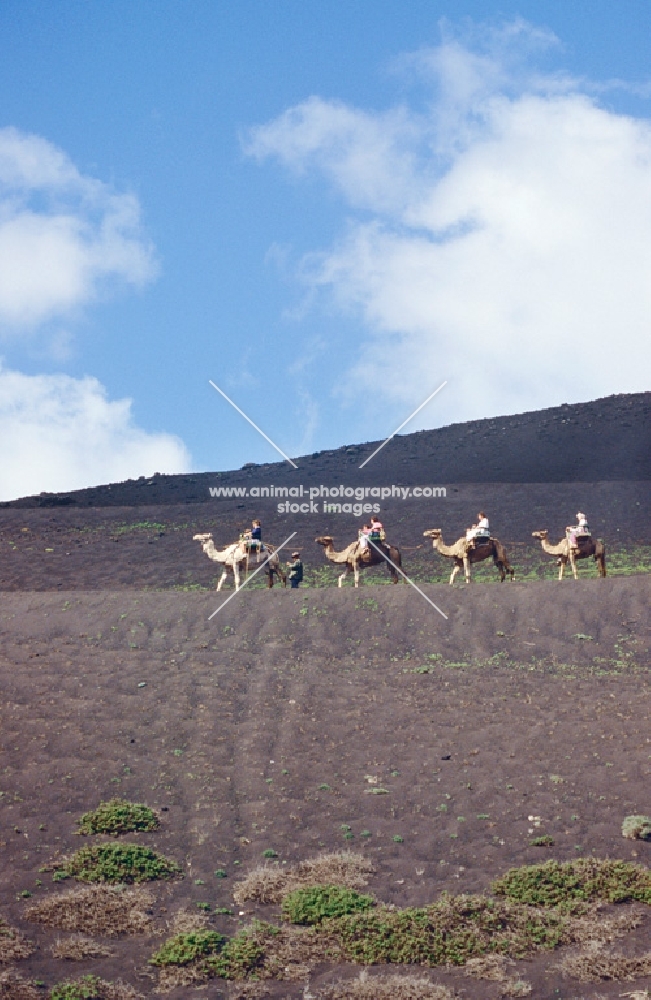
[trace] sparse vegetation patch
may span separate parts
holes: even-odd
[[[62,870],[64,874],[85,882],[131,883],[170,878],[180,874],[181,868],[176,862],[161,855],[152,849],[142,845],[109,843],[84,846],[68,859]]]
[[[612,980],[621,982],[634,980],[651,975],[651,953],[648,952],[640,956],[627,956],[614,952],[610,948],[604,947],[602,942],[591,942],[582,950],[565,955],[559,966],[564,975],[577,979],[582,982],[595,982]]]
[[[42,1000],[43,992],[34,982],[25,979],[13,970],[10,969],[0,973],[0,1000]]]
[[[492,952],[502,953],[514,958],[524,957],[539,949],[552,949],[569,938],[569,922],[559,911],[543,910],[475,895],[444,896],[428,908],[397,910],[379,907],[375,910],[343,917],[324,923],[325,928],[336,933],[342,944],[343,951],[350,960],[365,964],[383,963],[437,965],[463,965],[469,958]]]
[[[141,887],[126,889],[102,885],[74,889],[66,893],[50,896],[28,907],[23,914],[28,921],[40,923],[63,930],[75,931],[90,935],[113,936],[124,933],[133,934],[146,932],[152,920],[150,910],[154,899],[149,891]]]
[[[300,888],[325,885],[340,886],[351,889],[360,889],[367,885],[368,878],[375,870],[373,864],[362,855],[349,851],[342,851],[318,856],[282,870],[277,867],[261,866],[251,871],[244,880],[236,884],[233,895],[236,903],[241,904],[250,900],[256,900],[263,903],[279,903],[287,893]]]
[[[511,869],[502,877],[492,883],[492,890],[499,895],[535,906],[571,908],[573,903],[600,901],[614,903],[638,901],[651,905],[651,871],[643,866],[615,860],[601,860],[593,858],[584,858],[564,863],[552,860],[543,864]]]
[[[294,890],[286,895],[282,902],[282,913],[284,918],[293,924],[308,925],[320,924],[323,919],[341,916],[367,910],[375,905],[373,898],[343,887],[328,885]]]
[[[217,976],[228,980],[244,979],[259,963],[263,955],[261,946],[250,933],[244,931],[230,939],[211,930],[202,929],[186,933],[178,934],[164,943],[149,961],[164,971],[163,984],[168,988],[191,982],[200,982]],[[180,968],[184,970],[181,976],[175,976],[173,970]]]
[[[160,824],[157,814],[145,805],[116,798],[105,802],[101,802],[95,810],[86,813],[77,821],[79,826],[78,832],[83,835],[106,834],[116,836],[129,832],[150,831],[157,829]]]
[[[33,943],[29,941],[16,929],[0,918],[0,963],[5,964],[17,960],[26,958],[33,953],[35,949]]]
[[[67,938],[58,939],[51,948],[51,953],[54,958],[66,960],[80,961],[92,958],[108,957],[112,954],[111,950],[99,942],[80,934],[74,934]]]
[[[423,977],[392,975],[370,975],[365,969],[356,979],[342,981],[328,986],[317,994],[318,1000],[453,1000],[454,994],[444,985],[433,983]]]
[[[625,817],[622,826],[622,833],[625,838],[632,839],[651,840],[651,817],[644,815],[632,815]]]
[[[154,965],[161,967],[171,965],[186,965],[199,959],[218,953],[222,948],[226,940],[225,936],[213,931],[204,929],[179,934],[165,942],[149,961]]]
[[[88,975],[76,980],[67,980],[53,987],[49,1000],[144,1000],[144,997],[130,986],[120,981],[114,982],[106,981],[92,975]]]

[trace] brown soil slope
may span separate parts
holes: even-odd
[[[127,588],[214,588],[221,571],[191,538],[195,532],[212,531],[217,545],[230,544],[255,515],[263,518],[264,537],[278,545],[294,531],[291,548],[300,548],[310,585],[333,585],[336,574],[313,539],[326,533],[334,536],[337,549],[354,540],[361,519],[350,515],[316,514],[295,516],[276,513],[274,502],[216,500],[203,504],[147,506],[133,508],[109,507],[53,510],[12,508],[0,512],[0,590],[85,590]],[[447,497],[425,502],[387,500],[381,512],[391,541],[401,549],[405,571],[417,581],[443,582],[448,580],[451,567],[422,536],[425,529],[439,526],[447,543],[455,540],[474,519],[480,506],[490,512],[493,532],[505,544],[518,579],[556,576],[556,561],[544,554],[530,532],[546,527],[552,541],[559,541],[577,509],[588,509],[595,534],[606,542],[609,573],[651,570],[651,548],[648,529],[649,483],[605,483],[585,484],[461,485],[449,488]],[[388,582],[386,569],[375,569],[362,576],[362,583]],[[490,560],[476,568],[477,579],[498,580]],[[591,559],[578,563],[581,576],[596,577],[596,567]]]
[[[410,587],[241,593],[209,621],[220,600],[215,595],[129,592],[3,594],[0,609],[2,915],[36,941],[40,950],[19,964],[22,971],[51,983],[75,972],[127,979],[148,996],[154,988],[145,962],[164,935],[164,923],[182,906],[231,906],[233,882],[270,848],[289,864],[328,849],[352,847],[369,855],[379,869],[369,888],[381,899],[401,905],[426,903],[443,891],[481,891],[510,865],[593,854],[651,863],[651,844],[622,840],[620,823],[626,814],[650,811],[651,740],[648,719],[651,578],[587,580],[560,588],[553,582],[464,589],[425,587],[427,595],[449,615],[446,621]],[[115,794],[156,806],[164,819],[160,832],[129,837],[160,848],[183,865],[183,880],[153,888],[155,935],[105,941],[114,955],[71,964],[49,956],[49,946],[63,934],[24,922],[25,905],[68,889],[40,870],[79,846],[75,818]],[[536,997],[598,995],[561,980],[554,955],[519,964],[519,974],[533,983]],[[431,977],[473,998],[500,996],[498,985],[435,969]],[[277,909],[250,905],[240,918],[214,917],[213,926],[229,934],[256,913],[277,920]],[[275,997],[302,997],[303,982],[270,985]],[[648,917],[626,947],[649,949]],[[530,847],[532,832],[553,837],[553,848]],[[319,966],[312,974],[313,986],[331,979],[334,971]],[[598,996],[620,996],[622,983],[603,983]],[[203,995],[224,996],[224,984],[212,983]]]

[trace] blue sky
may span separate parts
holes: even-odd
[[[77,487],[160,471],[225,469],[278,456],[207,384],[212,378],[290,455],[386,436],[445,378],[449,384],[406,430],[649,388],[651,165],[651,6],[646,2],[475,3],[404,0],[238,0],[234,2],[39,2],[4,0],[0,16],[0,498]]]

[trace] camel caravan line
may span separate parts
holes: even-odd
[[[471,583],[471,565],[491,558],[503,583],[508,574],[511,582],[516,573],[509,561],[504,544],[490,534],[460,537],[453,545],[445,545],[440,527],[424,531],[423,536],[432,540],[433,549],[453,564],[449,582],[452,586],[457,575],[463,570],[465,582]],[[360,572],[366,568],[386,564],[393,584],[398,583],[402,566],[401,550],[384,539],[368,544],[358,539],[340,551],[335,550],[333,537],[327,535],[315,538],[315,542],[323,547],[326,559],[344,570],[338,577],[338,587],[341,588],[346,578],[352,574],[355,588],[359,587]],[[574,579],[578,579],[576,564],[578,560],[592,557],[597,565],[599,578],[606,577],[606,550],[603,542],[592,538],[590,534],[574,535],[569,528],[568,533],[557,545],[549,544],[547,530],[533,532],[532,537],[540,539],[543,551],[556,559],[559,567],[558,580],[562,580],[567,563],[571,567]],[[216,587],[219,592],[229,573],[233,576],[235,589],[239,590],[242,578],[248,575],[252,555],[245,538],[220,550],[215,547],[211,533],[193,535],[193,539],[201,542],[203,550],[209,558],[223,566],[223,573]],[[273,587],[275,576],[285,587],[287,578],[275,548],[265,541],[262,553],[266,557],[263,566],[269,588]],[[255,558],[262,558],[259,552]]]

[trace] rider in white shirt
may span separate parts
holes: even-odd
[[[474,544],[476,539],[482,540],[490,538],[489,521],[484,511],[480,511],[478,515],[478,522],[466,531],[466,539]]]
[[[570,545],[574,548],[578,547],[578,543],[577,536],[586,536],[591,534],[588,524],[586,516],[583,512],[577,512],[576,516],[577,520],[577,524],[572,526],[567,526],[566,531]]]

